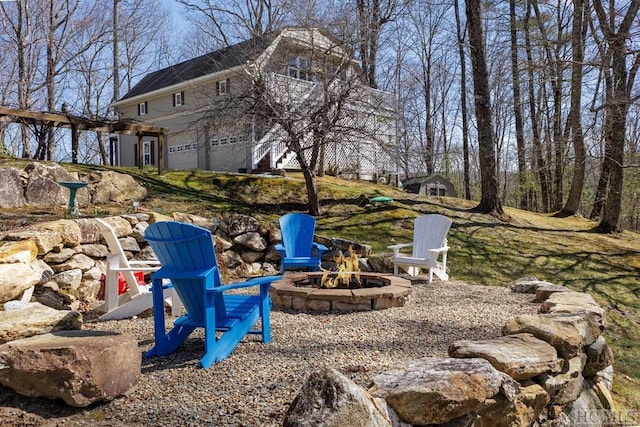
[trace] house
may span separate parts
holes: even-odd
[[[453,183],[440,175],[436,174],[426,177],[417,177],[408,179],[403,182],[403,188],[410,192],[421,195],[432,196],[437,196],[458,197]]]
[[[148,74],[113,106],[122,120],[144,122],[168,129],[163,142],[153,137],[118,136],[113,143],[116,163],[125,166],[156,165],[160,158],[163,169],[195,169],[240,172],[280,169],[299,169],[300,165],[281,123],[246,106],[254,100],[258,81],[268,81],[267,89],[273,91],[273,99],[279,102],[290,100],[287,113],[292,116],[291,124],[306,133],[301,141],[310,147],[315,135],[307,114],[313,106],[329,97],[331,88],[342,88],[359,77],[357,62],[333,35],[326,31],[314,28],[285,28]],[[318,156],[326,172],[372,180],[396,171],[396,99],[394,94],[363,86],[358,78],[357,88],[350,88],[352,95],[340,111],[342,115],[332,134],[324,136],[321,150],[301,149],[305,157]]]

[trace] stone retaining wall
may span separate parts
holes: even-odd
[[[313,425],[320,420],[325,427],[339,427],[347,420],[351,426],[421,426],[425,425],[490,427],[511,426],[609,426],[621,421],[635,423],[640,420],[623,420],[629,413],[615,411],[611,391],[613,376],[613,356],[602,333],[606,325],[605,311],[588,294],[571,291],[565,287],[527,278],[512,285],[512,291],[535,294],[541,305],[539,314],[518,316],[504,324],[502,337],[481,341],[457,341],[449,346],[449,358],[427,358],[416,360],[374,377],[371,388],[365,390],[331,367],[326,367],[313,374],[289,408],[284,424],[288,427]]]
[[[98,298],[103,277],[106,271],[106,259],[109,251],[102,238],[96,220],[89,218],[79,218],[37,223],[28,228],[5,232],[0,243],[0,304],[20,298],[26,290],[34,287],[32,300],[57,309],[79,309],[82,301],[92,303]],[[281,240],[279,228],[259,224],[256,219],[248,216],[231,214],[221,220],[205,218],[187,214],[175,213],[170,217],[154,213],[137,213],[104,218],[114,229],[129,259],[143,260],[153,259],[153,254],[143,236],[148,224],[160,220],[175,220],[192,223],[210,229],[214,234],[221,272],[226,277],[274,274],[279,271],[279,255],[272,247]]]

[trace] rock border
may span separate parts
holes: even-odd
[[[345,425],[364,426],[523,426],[556,427],[578,425],[605,426],[618,417],[611,394],[613,375],[613,356],[602,333],[606,326],[606,313],[587,293],[571,292],[568,288],[526,277],[510,285],[513,292],[535,294],[537,301],[542,303],[538,315],[522,315],[507,321],[502,330],[503,335],[495,339],[476,341],[456,341],[449,346],[449,358],[423,358],[406,363],[373,378],[371,387],[365,391],[335,369],[324,367],[312,374],[287,411],[283,426],[288,427],[310,426],[320,419],[325,427],[337,427]]]

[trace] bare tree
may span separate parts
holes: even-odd
[[[466,27],[464,30],[462,27],[459,10],[459,0],[454,0],[456,22],[458,49],[460,61],[460,85],[461,103],[462,125],[463,153],[463,178],[465,199],[470,200],[471,198],[469,151],[468,120],[467,115],[468,115],[466,99],[467,88],[466,63],[465,48],[464,50]]]
[[[518,176],[518,188],[520,193],[519,204],[522,209],[529,209],[529,200],[527,188],[527,181],[526,177],[527,173],[526,157],[524,135],[524,123],[522,109],[520,73],[519,69],[518,50],[517,24],[515,0],[510,0],[509,4],[510,8],[510,29],[511,51],[512,84],[513,92],[513,103],[517,150]]]
[[[189,12],[196,18],[198,32],[203,32],[219,47],[228,46],[242,40],[263,35],[281,28],[287,19],[285,0],[203,0],[199,1],[191,0],[176,0],[186,7]]]
[[[616,29],[616,22],[614,0],[609,1],[609,14],[604,8],[601,0],[593,0],[593,5],[606,47],[606,57],[602,58],[603,66],[609,71],[604,74],[608,80],[607,84],[611,87],[606,103],[605,145],[609,148],[609,170],[608,189],[602,218],[595,230],[602,232],[611,232],[619,230],[619,221],[621,210],[623,178],[624,150],[625,143],[627,114],[631,103],[631,91],[637,72],[640,67],[640,52],[635,51],[631,68],[627,69],[627,58],[629,54],[627,43],[631,35],[630,31],[640,8],[640,0],[631,0]]]
[[[481,203],[475,208],[478,212],[501,215],[505,215],[498,195],[498,182],[496,164],[495,138],[492,120],[491,103],[488,80],[488,72],[485,55],[485,51],[480,0],[465,0],[466,8],[474,83],[475,110],[478,132],[479,155],[481,179]]]
[[[393,20],[398,12],[399,5],[397,0],[355,0],[358,20],[358,27],[359,53],[363,76],[369,87],[378,88],[377,79],[377,71],[376,69],[380,39],[384,26]]]
[[[535,68],[531,38],[531,2],[527,0],[527,8],[523,22],[525,42],[525,48],[527,56],[528,99],[530,124],[532,136],[532,147],[535,166],[534,170],[537,172],[540,189],[541,201],[541,210],[547,213],[550,209],[550,179],[548,171],[546,159],[543,150],[539,116],[540,116],[537,105],[537,99],[535,91],[536,83],[534,72]]]
[[[573,178],[567,200],[559,215],[564,216],[575,215],[579,209],[584,185],[585,173],[586,152],[585,151],[581,109],[583,76],[584,46],[585,29],[586,29],[584,17],[585,11],[585,2],[582,0],[573,0],[574,8],[572,34],[572,54],[571,104],[570,115],[572,142],[575,154]]]

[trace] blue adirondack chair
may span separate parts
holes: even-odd
[[[280,217],[279,221],[282,238],[282,242],[274,247],[281,257],[281,273],[283,273],[287,267],[291,267],[295,268],[306,267],[319,270],[321,259],[324,252],[328,250],[326,246],[313,242],[316,221],[314,217],[303,213],[290,213]]]
[[[205,355],[200,359],[201,365],[205,368],[228,357],[243,338],[249,333],[261,334],[263,344],[270,342],[270,313],[271,301],[267,292],[271,282],[280,279],[280,276],[268,276],[255,278],[239,283],[225,285],[221,284],[211,232],[207,229],[190,224],[172,221],[153,223],[146,229],[145,236],[162,265],[158,271],[152,274],[152,284],[155,345],[144,355],[147,357],[168,355],[174,352],[196,328],[205,328]],[[164,279],[169,279],[184,305],[186,314],[175,320],[173,327],[167,334],[165,330],[165,315],[162,290]],[[234,289],[245,288],[259,286],[260,294],[241,295],[237,294],[229,295],[224,292]],[[252,329],[257,321],[261,319],[261,329]],[[216,338],[216,331],[224,333]]]

